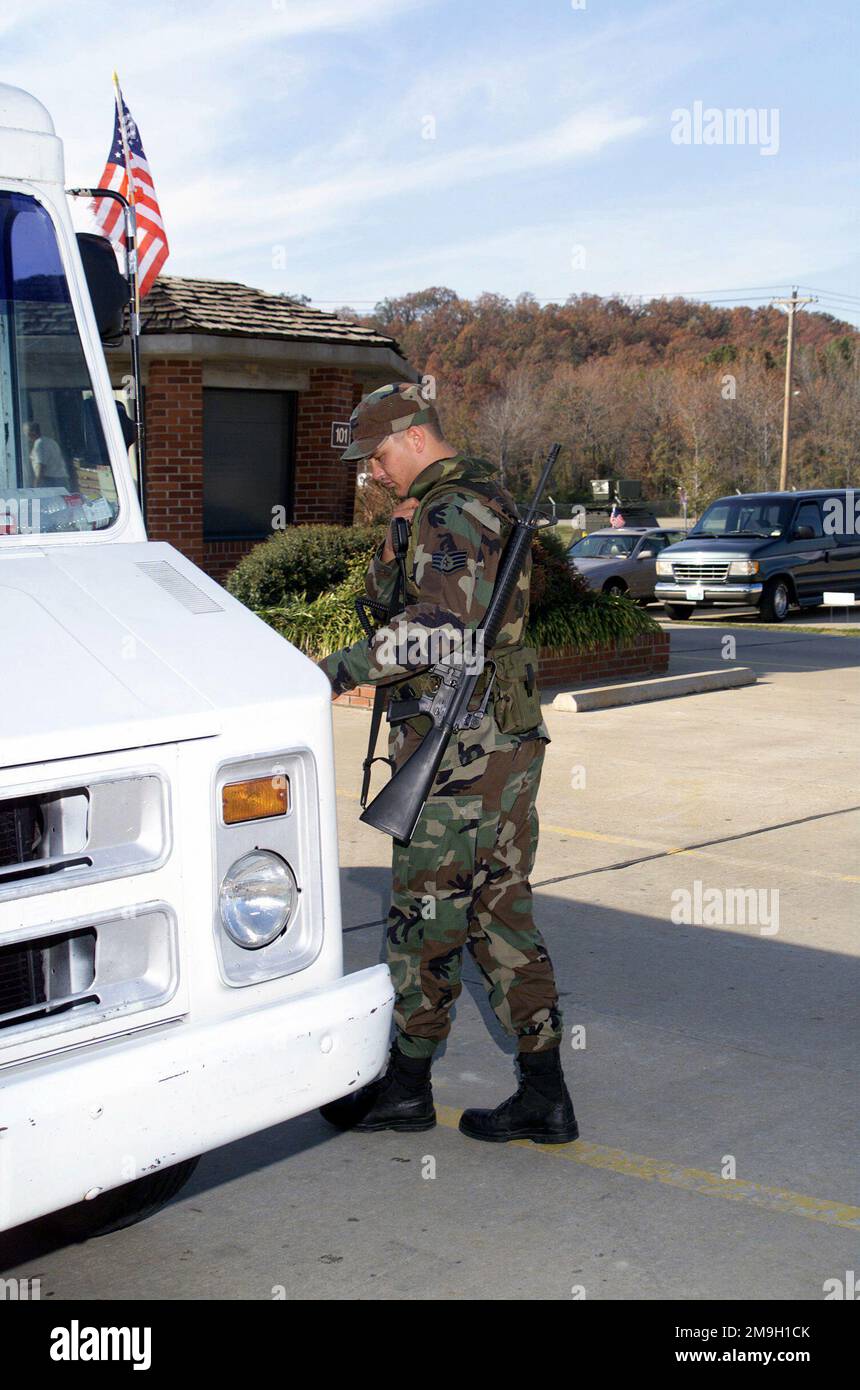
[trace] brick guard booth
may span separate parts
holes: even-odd
[[[243,555],[272,534],[274,509],[286,524],[319,522],[352,524],[357,466],[340,462],[340,449],[331,447],[332,424],[346,422],[361,396],[385,382],[418,379],[393,339],[279,295],[263,292],[239,283],[167,276],[159,277],[143,303],[141,349],[146,434],[145,507],[149,538],[169,541],[212,576],[222,581]],[[127,342],[107,352],[116,395],[129,369]]]

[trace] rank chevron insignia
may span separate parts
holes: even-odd
[[[431,556],[432,567],[443,573],[449,573],[465,566],[467,558],[467,552],[463,549],[443,552],[434,552]]]

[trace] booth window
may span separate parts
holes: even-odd
[[[281,508],[286,522],[292,521],[295,444],[296,392],[206,387],[203,392],[203,448],[204,536],[205,540],[264,539],[272,535],[274,508]]]

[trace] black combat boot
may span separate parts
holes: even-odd
[[[470,1137],[489,1142],[505,1142],[516,1139],[528,1139],[538,1143],[566,1143],[577,1139],[579,1132],[570,1095],[565,1084],[558,1046],[544,1051],[518,1054],[520,1082],[516,1093],[493,1110],[467,1109],[460,1119],[459,1130]]]
[[[409,1132],[423,1131],[435,1126],[436,1118],[430,1081],[431,1058],[410,1058],[400,1052],[395,1041],[392,1046],[386,1073],[356,1092],[322,1107],[319,1112],[331,1125],[342,1130],[354,1129],[360,1132],[373,1132],[388,1129]]]

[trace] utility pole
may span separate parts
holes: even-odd
[[[776,298],[771,301],[773,305],[786,307],[788,315],[788,330],[784,398],[783,425],[779,487],[779,491],[786,491],[788,486],[788,467],[789,457],[794,339],[794,324],[796,314],[799,308],[817,301],[817,297],[798,297],[797,287],[793,287],[791,298]]]

